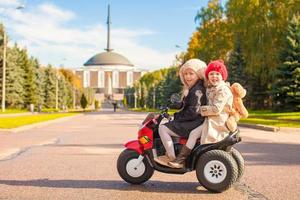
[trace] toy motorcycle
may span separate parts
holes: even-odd
[[[244,160],[239,151],[232,147],[235,144],[241,141],[238,130],[229,134],[226,138],[219,142],[211,144],[200,145],[199,141],[197,142],[190,155],[186,159],[184,168],[177,169],[161,165],[154,161],[154,157],[165,155],[165,150],[158,133],[158,129],[159,125],[164,118],[170,119],[168,112],[169,107],[162,107],[159,116],[145,121],[138,132],[138,140],[133,140],[125,144],[126,149],[120,154],[117,163],[117,170],[122,179],[131,184],[140,184],[145,182],[151,178],[155,170],[165,173],[178,174],[182,174],[196,170],[197,179],[201,185],[211,192],[221,192],[230,188],[234,183],[240,179],[244,171]],[[180,138],[174,138],[174,144],[175,154],[178,155],[181,149],[182,145],[186,143],[186,139]]]

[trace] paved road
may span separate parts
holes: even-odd
[[[0,133],[0,199],[23,199],[105,199],[227,199],[299,199],[300,193],[300,172],[299,168],[300,162],[299,149],[300,133],[296,132],[290,133],[274,133],[242,128],[243,142],[236,147],[242,152],[246,160],[246,172],[240,183],[233,188],[221,194],[211,194],[199,185],[194,172],[181,175],[172,175],[156,172],[149,182],[139,186],[133,186],[126,183],[119,177],[116,168],[116,161],[123,148],[123,144],[130,139],[135,139],[138,125],[146,114],[136,113],[103,111],[99,113],[91,113],[73,118],[71,120],[17,133]]]

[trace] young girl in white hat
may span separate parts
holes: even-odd
[[[201,116],[200,111],[200,106],[206,105],[206,94],[204,84],[204,74],[206,67],[206,63],[198,59],[190,59],[182,65],[179,71],[180,78],[184,86],[183,89],[183,98],[182,107],[180,111],[174,114],[174,120],[159,126],[159,134],[161,138],[163,144],[166,150],[166,155],[155,158],[155,161],[163,165],[168,166],[168,162],[175,160],[175,153],[173,143],[171,136],[178,137],[189,138],[190,132],[201,125],[204,121],[204,117]],[[187,142],[187,144],[183,146],[180,155],[189,155],[194,145]],[[193,139],[188,139],[193,142]]]

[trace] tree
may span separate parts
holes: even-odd
[[[45,70],[45,86],[44,90],[45,94],[45,106],[48,108],[55,108],[56,100],[56,81],[57,75],[56,77],[56,72],[51,65],[48,65]]]
[[[279,47],[283,46],[284,30],[291,16],[296,12],[300,5],[300,1],[288,0],[275,0],[269,1],[247,0],[229,0],[226,6],[227,28],[232,34],[232,39],[242,38],[241,42],[241,46],[245,60],[245,68],[247,75],[252,79],[247,83],[250,87],[250,92],[251,102],[253,102],[253,108],[265,108],[271,106],[271,92],[272,84],[274,81],[274,73],[279,61],[278,57]]]
[[[77,100],[79,103],[79,100],[83,91],[81,80],[79,77],[70,70],[68,69],[61,68],[59,71],[64,77],[66,81],[68,94],[67,104],[70,108],[72,105],[75,97],[75,106],[77,104]],[[74,95],[75,92],[75,96]]]
[[[40,67],[40,66],[37,60],[36,61],[35,60],[37,68],[38,67],[36,71],[36,81],[35,79],[36,88],[35,92],[37,104],[38,105],[44,106],[45,102],[45,97],[46,79],[46,75],[45,71],[46,71],[45,67]]]
[[[67,82],[68,81],[74,88],[78,90],[82,90],[82,86],[81,79],[77,76],[72,71],[68,69],[61,68],[59,71],[61,75],[62,74],[65,78]]]
[[[69,85],[71,84],[68,82],[67,82],[64,76],[60,74],[58,78],[59,78],[58,85],[58,100],[59,108],[64,108],[66,106],[70,106],[70,102],[67,100],[71,99],[72,100],[72,91],[70,91],[70,87],[71,88]],[[72,101],[71,102],[72,105]]]
[[[33,104],[37,105],[38,103],[38,97],[36,92],[37,88],[36,82],[37,74],[37,70],[38,66],[37,60],[32,57],[28,60],[29,59],[26,59],[23,67],[24,69],[24,90],[25,94],[24,103],[26,105]],[[28,58],[26,50],[24,50],[20,53],[24,55],[24,58]]]
[[[93,88],[89,87],[84,89],[84,93],[88,103],[88,105],[92,105],[95,99],[95,90]]]
[[[125,89],[124,92],[127,104],[128,107],[133,108],[134,106],[135,99],[133,98],[135,98],[134,94],[135,92],[135,88],[133,87],[129,87]]]
[[[247,82],[247,78],[245,70],[246,64],[241,47],[241,43],[239,37],[234,44],[234,48],[233,50],[229,52],[228,58],[226,63],[227,69],[229,73],[228,80],[231,84],[235,82],[239,82],[241,84],[245,87]]]
[[[155,95],[155,104],[154,106],[157,107],[163,105],[167,105],[169,99],[172,93],[180,93],[182,89],[182,85],[178,76],[178,67],[169,67],[171,68],[167,68],[160,71],[165,76],[157,80],[156,78],[156,82],[151,84],[151,87],[147,90],[149,91],[145,99],[147,107],[149,107],[153,108],[154,98]]]
[[[60,75],[60,81],[58,82],[59,96],[58,100],[60,108],[63,105],[72,106],[74,93],[80,97],[79,95],[82,91],[80,79],[70,70],[62,69],[58,71],[53,69],[51,65],[44,67],[40,67],[38,60],[33,57],[29,57],[26,49],[21,49],[16,44],[12,47],[7,47],[6,72],[6,102],[7,106],[15,108],[15,107],[22,108],[26,107],[32,103],[36,105],[43,105],[49,108],[54,108],[56,104],[56,83],[59,73]],[[3,43],[3,37],[2,37],[4,29],[2,24],[0,24],[0,76],[2,79]],[[92,93],[87,97],[93,98]],[[2,81],[0,81],[0,86],[2,90]],[[1,91],[0,96],[1,98],[2,93]]]
[[[280,63],[277,68],[276,75],[276,81],[273,87],[274,101],[275,102],[274,109],[279,110],[300,111],[300,14],[293,16],[293,17],[287,28],[287,31],[285,39],[285,44],[284,49],[281,49],[280,56]]]
[[[88,103],[87,99],[84,93],[83,93],[80,100],[81,107],[85,110],[86,106],[87,108]]]
[[[6,79],[6,102],[8,107],[22,108],[25,106],[24,103],[24,94],[25,96],[24,87],[24,70],[23,65],[25,61],[26,63],[26,57],[20,53],[22,51],[17,47],[16,43],[13,48],[8,48],[7,57]]]
[[[190,39],[189,43],[188,41],[188,46],[187,53],[185,55],[184,60],[188,60],[193,58],[197,58],[200,56],[198,55],[201,48],[204,48],[202,47],[201,46],[200,38],[200,33],[199,31],[195,31]]]
[[[181,93],[182,89],[182,85],[180,79],[178,75],[178,72],[179,68],[177,67],[173,67],[168,69],[168,72],[165,79],[162,82],[162,92],[161,101],[158,97],[158,102],[161,102],[161,105],[167,105],[169,102],[170,98],[173,93]]]
[[[198,58],[206,62],[210,62],[211,60],[220,59],[225,59],[228,51],[232,49],[232,39],[231,33],[228,29],[228,24],[226,16],[225,18],[225,13],[223,8],[219,0],[209,0],[207,8],[201,8],[198,12],[195,18],[195,23],[199,22],[199,26],[197,29],[198,33],[193,35],[189,43],[190,47],[189,46],[188,51],[187,58]],[[193,48],[194,45],[196,49]]]

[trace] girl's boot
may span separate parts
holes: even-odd
[[[175,160],[173,161],[171,161],[167,164],[173,168],[183,168],[185,161],[187,157],[191,152],[191,149],[190,149],[186,146],[184,144],[179,154]]]

